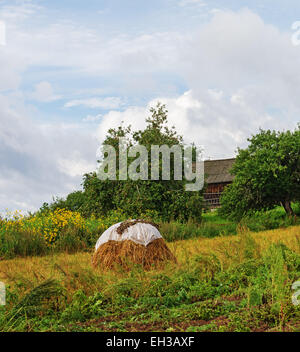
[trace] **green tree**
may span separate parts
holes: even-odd
[[[269,209],[281,204],[289,215],[293,214],[291,202],[300,200],[300,124],[294,131],[289,131],[279,132],[267,130],[262,130],[257,134],[248,139],[249,145],[246,149],[238,149],[238,154],[231,173],[235,176],[232,184],[226,188],[222,195],[221,200],[222,207],[220,211],[223,215],[227,215],[240,218],[248,212],[255,210]]]
[[[49,205],[48,203],[44,203],[40,209],[40,213],[41,212],[55,211],[57,209],[66,209],[72,211],[84,212],[85,205],[86,201],[86,195],[81,191],[74,191],[67,196],[66,199],[60,198],[54,198],[52,203]]]
[[[172,218],[185,221],[190,218],[199,221],[201,217],[202,207],[202,192],[186,192],[185,187],[186,181],[183,174],[181,180],[174,180],[174,155],[171,153],[171,166],[170,171],[171,177],[168,181],[160,179],[156,181],[150,180],[107,180],[103,181],[97,178],[96,173],[85,174],[83,183],[84,191],[87,200],[85,210],[86,215],[93,213],[105,214],[110,210],[120,208],[131,217],[136,217],[149,211],[155,211],[165,220],[169,220]],[[145,130],[132,131],[130,126],[126,127],[122,125],[115,129],[110,129],[104,142],[103,145],[110,145],[114,146],[117,153],[117,172],[119,169],[119,138],[124,137],[127,146],[141,145],[145,146],[148,152],[148,173],[150,176],[151,166],[151,145],[166,145],[170,147],[174,145],[179,145],[183,152],[185,147],[182,136],[178,135],[174,127],[170,128],[167,125],[167,111],[165,105],[158,103],[156,108],[150,108],[151,116],[146,119],[147,124]],[[161,177],[162,161],[160,157],[159,163],[160,175]],[[135,158],[128,158],[129,165]]]

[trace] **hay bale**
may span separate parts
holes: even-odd
[[[159,229],[159,225],[149,221],[141,219],[138,219],[134,220],[128,220],[124,221],[118,225],[116,232],[120,235],[122,235],[129,227],[133,226],[138,223],[145,224],[149,224],[156,228],[158,231]]]
[[[99,267],[106,269],[112,269],[119,266],[127,270],[133,265],[136,264],[142,265],[145,270],[149,270],[151,267],[162,268],[167,261],[178,262],[167,246],[164,240],[161,238],[153,241],[146,246],[134,242],[129,240],[121,241],[109,241],[101,245],[94,254],[92,260],[92,264],[94,268]]]
[[[154,266],[155,268],[162,267],[165,262],[169,261],[176,262],[176,258],[170,251],[158,230],[158,225],[140,219],[138,220],[129,220],[113,225],[102,234],[96,244],[96,250],[93,256],[92,263],[93,267],[100,267],[104,269],[111,269],[117,266],[128,269],[134,264],[142,265],[145,270],[149,269]]]

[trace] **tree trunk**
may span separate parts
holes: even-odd
[[[284,200],[286,201],[282,201],[282,206],[283,206],[285,210],[288,215],[293,216],[294,214],[293,210],[291,206],[291,202],[288,200]]]

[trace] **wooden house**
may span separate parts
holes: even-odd
[[[204,196],[205,201],[207,206],[211,208],[216,208],[220,206],[220,197],[225,187],[230,184],[233,180],[233,175],[230,174],[230,170],[234,164],[235,158],[230,159],[214,160],[208,160],[204,161],[204,170],[206,186]]]

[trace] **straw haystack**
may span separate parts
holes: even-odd
[[[106,269],[111,269],[117,266],[121,266],[122,268],[129,269],[132,264],[138,264],[142,265],[144,269],[149,269],[153,266],[156,267],[162,267],[165,262],[170,261],[176,262],[176,259],[167,246],[160,233],[156,224],[142,220],[127,220],[116,224],[107,229],[100,237],[96,243],[95,252],[93,256],[92,263],[94,267],[100,267]]]

